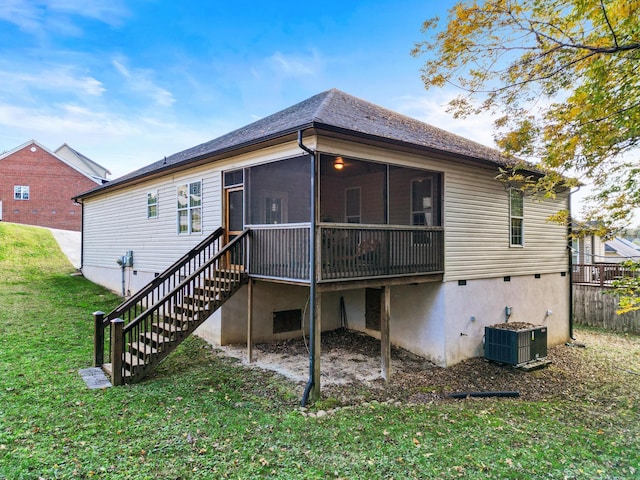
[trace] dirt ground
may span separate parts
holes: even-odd
[[[522,400],[541,400],[555,398],[593,398],[595,390],[602,391],[608,384],[612,393],[640,397],[640,337],[609,334],[587,330],[576,330],[576,340],[570,343],[549,348],[547,358],[551,363],[544,368],[527,372],[508,365],[499,364],[479,358],[470,359],[448,368],[440,368],[425,359],[400,348],[392,348],[391,381],[386,385],[380,375],[380,341],[362,333],[342,329],[322,334],[321,377],[323,398],[332,398],[342,405],[374,400],[419,403],[438,401],[451,401],[447,394],[465,392],[516,391]],[[302,385],[307,382],[309,369],[308,338],[255,345],[252,367],[274,371]],[[214,347],[218,354],[237,358],[246,364],[246,346]]]

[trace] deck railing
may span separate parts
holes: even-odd
[[[602,263],[598,264],[572,264],[573,269],[571,273],[572,283],[577,284],[597,285],[603,287],[612,286],[614,280],[620,279],[626,277],[631,277],[638,274],[630,269],[626,268],[622,265],[613,263]]]
[[[318,261],[319,281],[345,280],[376,277],[439,273],[444,271],[444,232],[442,227],[421,227],[353,224],[330,224],[324,223],[319,225],[318,237],[321,246]],[[283,225],[251,225],[251,248],[249,264],[249,271],[252,276],[307,281],[309,280],[309,224],[287,224]]]
[[[342,224],[320,224],[321,250],[320,280],[340,280],[386,276],[415,275],[429,273],[440,273],[444,271],[444,231],[442,227],[420,227],[380,225]]]
[[[309,280],[309,239],[310,225],[306,223],[299,224],[273,225],[251,225],[250,244],[249,270],[252,276],[296,280]]]

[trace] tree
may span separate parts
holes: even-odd
[[[546,175],[527,187],[551,196],[559,183],[567,183],[567,177],[580,178],[593,185],[592,206],[586,213],[587,218],[602,226],[600,234],[627,225],[634,209],[640,207],[640,166],[635,149],[640,143],[640,0],[479,0],[471,2],[460,2],[451,9],[446,27],[442,29],[438,18],[427,20],[422,27],[428,39],[416,44],[412,54],[427,57],[421,73],[426,89],[452,84],[462,89],[462,93],[448,105],[456,117],[488,111],[495,115],[496,142],[506,153],[523,160],[536,161]],[[515,162],[512,170],[504,175],[523,179],[517,173],[519,165]]]

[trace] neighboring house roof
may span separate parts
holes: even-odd
[[[635,260],[640,260],[640,247],[632,242],[629,241],[622,238],[615,238],[606,242],[605,243],[605,252],[610,253],[614,253],[621,257],[628,259]]]
[[[0,161],[30,145],[34,145],[46,152],[69,167],[87,177],[99,185],[101,185],[105,182],[106,178],[97,177],[85,169],[75,164],[76,162],[69,161],[68,159],[50,150],[35,140],[31,140],[9,151],[0,154]],[[90,161],[88,158],[83,156],[85,158]]]
[[[109,182],[103,186],[84,193],[79,198],[96,192],[132,182],[148,175],[155,174],[204,159],[227,154],[232,151],[248,148],[310,128],[394,144],[461,157],[474,161],[497,166],[507,166],[513,164],[514,160],[493,149],[438,128],[355,97],[336,89],[331,89],[225,135],[175,154]]]
[[[73,164],[83,171],[91,175],[97,181],[101,183],[108,181],[107,176],[111,174],[109,170],[95,162],[65,143],[53,152],[68,161],[68,162]]]

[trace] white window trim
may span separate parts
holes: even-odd
[[[29,186],[21,185],[14,185],[14,194],[13,199],[16,200],[24,201],[29,200],[31,199],[30,192],[30,188]],[[26,199],[25,196],[25,192],[26,194]],[[18,194],[18,196],[15,195]]]
[[[190,181],[176,185],[176,230],[178,235],[202,235],[204,229],[203,222],[204,215],[203,212],[203,181],[201,178],[200,180]],[[191,185],[195,184],[200,183],[200,204],[196,207],[190,206],[190,195]],[[179,208],[178,203],[178,189],[183,186],[187,186],[187,206],[184,208]],[[193,231],[192,218],[191,212],[196,209],[200,209],[200,231]],[[183,232],[180,231],[180,212],[187,211],[188,227],[187,231]]]
[[[150,219],[154,219],[159,217],[159,195],[158,190],[154,190],[156,191],[151,191],[147,192],[147,218]],[[156,210],[155,208],[156,212],[155,215],[151,215],[150,212],[149,207],[154,206],[155,204]],[[155,195],[155,203],[149,203],[149,196],[151,195]]]
[[[509,212],[509,243],[510,247],[521,248],[525,247],[525,209],[524,194],[520,191],[511,187],[508,192]],[[519,193],[521,197],[522,201],[522,216],[513,215],[512,208],[512,192],[515,191]],[[521,219],[521,227],[520,231],[521,243],[513,243],[512,220],[515,219]]]
[[[434,226],[434,176],[432,175],[411,179],[410,184],[410,225],[414,226],[414,214],[424,214],[425,220],[425,227],[430,227]],[[425,181],[429,179],[430,185],[430,197],[423,197],[430,199],[430,204],[427,208],[425,204],[421,210],[414,210],[413,199],[415,188],[415,184],[418,182]],[[428,217],[426,209],[429,208]]]

